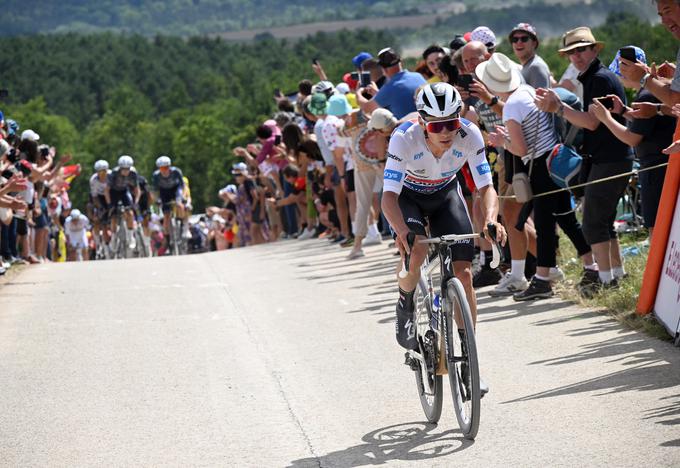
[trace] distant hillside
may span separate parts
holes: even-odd
[[[111,31],[128,32],[146,35],[189,35],[286,26],[314,22],[348,20],[394,16],[429,14],[434,10],[439,14],[449,14],[463,8],[463,2],[425,2],[421,0],[341,0],[115,0],[4,0],[0,17],[0,35],[9,36],[61,32],[94,32]]]
[[[92,33],[107,31],[153,36],[158,34],[188,36],[200,34],[217,35],[229,40],[250,40],[270,35],[279,38],[298,38],[317,33],[364,28],[391,30],[417,49],[422,42],[447,41],[455,33],[467,31],[480,24],[486,24],[502,35],[519,20],[534,22],[543,36],[554,36],[575,25],[599,25],[609,13],[626,11],[648,21],[656,17],[652,1],[616,0],[468,0],[426,2],[422,0],[216,0],[99,0],[95,2],[83,0],[4,0],[0,17],[0,36],[12,36],[71,32]]]

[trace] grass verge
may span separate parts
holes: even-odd
[[[643,234],[631,235],[625,234],[620,237],[622,251],[630,253],[624,256],[624,264],[628,277],[620,281],[618,288],[604,291],[591,299],[585,299],[576,293],[576,286],[582,275],[582,266],[572,245],[565,236],[561,236],[560,249],[561,259],[560,263],[566,275],[566,281],[556,288],[556,292],[563,298],[592,309],[600,309],[630,329],[642,331],[651,336],[669,342],[671,338],[664,327],[660,324],[652,314],[645,316],[639,316],[635,311],[647,258],[647,248],[643,241],[647,237]],[[637,251],[637,255],[633,255],[633,251]]]

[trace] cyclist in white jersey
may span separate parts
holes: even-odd
[[[93,235],[97,246],[101,241],[99,232],[103,233],[104,241],[107,245],[110,240],[109,232],[107,228],[108,222],[108,212],[106,198],[106,189],[108,186],[108,178],[110,173],[108,161],[102,160],[97,160],[94,165],[95,172],[91,177],[89,182],[90,188],[90,202],[88,212],[93,225]]]
[[[417,242],[426,236],[425,226],[429,226],[431,236],[472,233],[473,229],[464,199],[456,177],[457,172],[468,162],[480,196],[486,235],[488,222],[494,224],[497,230],[497,240],[504,245],[506,238],[505,228],[497,223],[498,207],[497,195],[493,187],[491,170],[486,158],[484,142],[480,130],[472,123],[459,117],[462,107],[462,100],[453,86],[445,83],[435,83],[424,86],[416,93],[416,105],[419,115],[418,120],[406,122],[395,129],[390,140],[387,163],[385,168],[382,207],[385,215],[395,234],[397,245],[402,254],[409,249],[406,236],[412,231],[416,234],[416,242],[410,250],[409,274],[404,278],[399,278],[399,298],[396,309],[396,332],[398,344],[407,349],[418,349],[413,326],[414,294],[420,275],[420,268],[427,254],[427,246]],[[471,264],[474,254],[474,242],[469,240],[459,242],[451,247],[454,274],[463,284],[475,324],[477,314],[476,299],[472,284]]]

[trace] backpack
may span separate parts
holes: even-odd
[[[573,184],[578,183],[578,179],[580,174],[582,162],[582,157],[571,147],[565,144],[560,143],[555,146],[546,160],[548,171],[554,183],[561,188],[568,188]]]

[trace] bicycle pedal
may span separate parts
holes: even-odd
[[[409,366],[412,371],[418,371],[419,369],[418,360],[415,358],[411,356],[409,352],[405,353],[405,360],[404,364]]]

